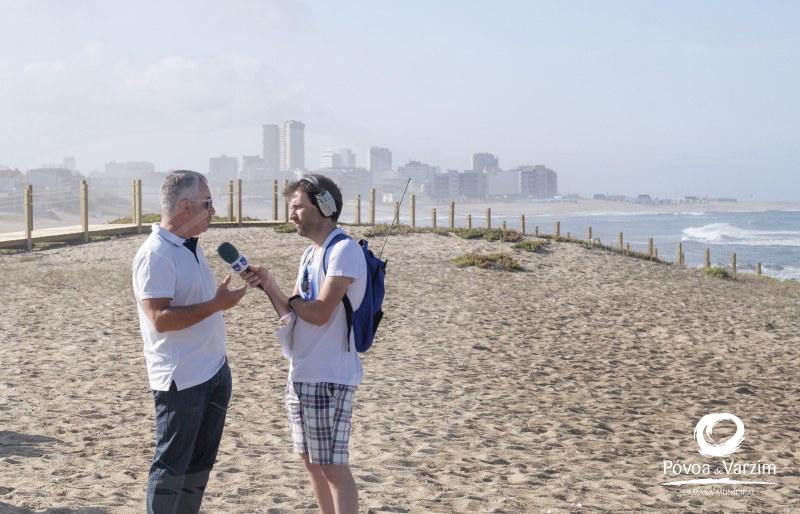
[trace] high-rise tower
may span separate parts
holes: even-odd
[[[263,137],[262,156],[264,163],[264,167],[267,173],[272,174],[281,169],[280,127],[275,124],[266,124],[262,126],[263,130]]]
[[[280,170],[283,172],[288,172],[305,169],[304,148],[304,131],[305,125],[301,122],[292,120],[284,122],[280,129]]]

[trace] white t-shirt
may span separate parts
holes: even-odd
[[[289,376],[290,381],[310,383],[327,382],[349,385],[358,385],[363,377],[363,371],[351,330],[349,352],[347,346],[347,327],[344,305],[340,300],[327,323],[318,326],[298,318],[294,326],[292,355]],[[359,245],[352,239],[346,238],[332,245],[327,251],[327,277],[341,276],[354,278],[346,292],[354,311],[361,305],[366,289],[367,271],[365,257]],[[297,280],[298,289],[305,300],[313,300],[317,298],[325,277],[322,264],[324,249],[332,239],[343,231],[335,228],[320,248],[309,247],[301,259]]]
[[[226,335],[222,313],[218,312],[191,326],[181,330],[158,332],[142,307],[142,299],[171,298],[171,306],[192,305],[209,301],[215,296],[217,287],[215,279],[200,247],[196,247],[196,256],[184,245],[184,239],[162,228],[157,224],[153,224],[151,233],[142,245],[133,260],[133,288],[138,307],[139,319],[150,386],[154,390],[167,391],[174,380],[179,391],[205,382],[213,377],[224,364],[226,347]]]

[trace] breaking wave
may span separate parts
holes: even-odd
[[[727,223],[715,223],[697,227],[688,227],[682,231],[682,240],[712,245],[772,246],[800,247],[800,231],[779,231],[743,229]]]

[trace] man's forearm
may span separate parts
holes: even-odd
[[[171,306],[160,310],[156,312],[153,320],[155,328],[159,332],[175,331],[184,329],[196,324],[220,310],[221,310],[213,299],[206,302],[187,306]]]
[[[291,311],[291,308],[288,303],[288,298],[280,289],[274,280],[271,280],[265,287],[265,291],[269,297],[274,308],[279,317],[282,317]]]
[[[330,319],[331,311],[319,300],[306,301],[298,298],[293,300],[290,307],[300,319],[302,319],[307,322],[319,326],[324,324]]]

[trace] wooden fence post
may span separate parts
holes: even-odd
[[[710,249],[706,247],[704,255],[704,269],[710,269],[711,266],[710,261]]]
[[[437,228],[437,211],[435,207],[433,208],[432,209],[432,228],[435,229]]]
[[[143,217],[142,206],[142,199],[143,195],[142,190],[142,180],[137,178],[136,183],[136,216],[137,234],[142,232]]]
[[[416,227],[416,201],[415,194],[411,194],[411,227],[414,228]],[[399,224],[399,219],[398,222]]]
[[[229,180],[228,189],[228,221],[233,223],[234,219],[234,185],[233,180]]]
[[[678,245],[677,250],[676,261],[675,261],[678,266],[683,266],[682,260],[683,256],[683,249],[682,242],[679,242]]]
[[[487,208],[486,211],[486,228],[490,230],[491,228],[491,208]]]
[[[26,248],[28,252],[31,252],[33,248],[32,243],[32,233],[34,225],[33,218],[33,185],[28,184],[25,189],[24,203],[25,221]]]
[[[273,182],[273,221],[278,221],[278,181],[276,178]]]
[[[507,231],[507,224],[506,220],[503,220],[502,223],[502,229],[504,232]]]
[[[534,235],[535,237],[539,237],[539,229],[538,224],[536,227],[535,225]]]
[[[590,241],[590,243],[593,239],[592,228],[590,225],[588,228],[588,241]]]
[[[559,239],[560,237],[560,221],[556,221],[555,231],[555,235],[556,239]]]
[[[648,241],[648,248],[649,260],[653,260],[655,256],[654,251],[654,245],[653,238],[649,238]]]
[[[520,221],[521,233],[524,237],[526,233],[525,219],[525,215],[523,213],[520,218]]]
[[[131,206],[132,208],[131,214],[131,223],[135,225],[137,222],[137,197],[138,199],[137,190],[137,181],[135,178],[132,182],[132,202]]]
[[[141,218],[140,213],[141,207],[140,194],[141,184],[141,180],[134,179],[132,182],[132,207],[131,224],[137,226],[137,233],[141,233],[141,227],[139,221]]]
[[[237,210],[236,215],[237,221],[237,225],[241,226],[243,219],[243,207],[242,184],[242,179],[237,179]]]
[[[467,227],[470,231],[472,228],[472,216],[470,212],[467,216]]]
[[[455,202],[451,201],[449,207],[449,228],[454,230],[455,226]]]
[[[284,223],[289,223],[289,202],[288,198],[284,198]],[[288,186],[289,180],[285,178],[284,183],[284,189]]]
[[[757,276],[761,276],[762,274],[762,269],[761,262],[757,262],[756,265],[756,272]]]
[[[80,199],[79,203],[81,227],[83,234],[83,242],[88,244],[89,240],[88,218],[89,216],[88,201],[88,186],[86,180],[81,180],[80,185]]]
[[[623,232],[620,232],[619,235],[619,248],[621,252],[624,251],[624,241]]]
[[[357,193],[356,204],[356,216],[355,221],[356,225],[360,225],[361,223],[361,195]]]
[[[737,273],[737,261],[736,254],[735,251],[732,255],[732,273],[735,274]]]
[[[376,192],[374,188],[371,188],[370,193],[370,223],[373,227],[375,225],[376,197]]]

